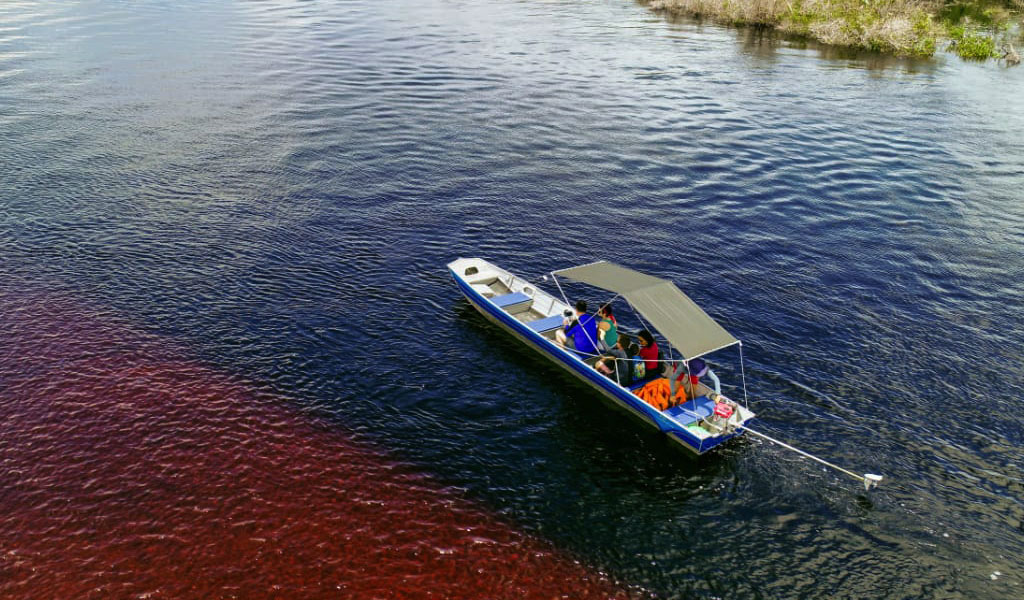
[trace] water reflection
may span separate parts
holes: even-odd
[[[924,74],[933,73],[940,68],[944,58],[942,54],[932,58],[904,57],[861,49],[824,44],[808,38],[779,32],[772,28],[761,26],[735,26],[717,23],[708,19],[657,11],[670,24],[700,33],[708,26],[730,31],[734,34],[746,54],[770,62],[777,62],[780,58],[780,54],[788,50],[802,51],[805,55],[832,62],[843,62],[848,67],[871,71],[898,70],[910,74]]]

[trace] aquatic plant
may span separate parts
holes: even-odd
[[[1015,9],[1024,8],[1024,0],[966,0],[954,2],[943,0],[651,0],[648,4],[652,9],[700,17],[708,17],[731,24],[765,26],[787,33],[814,39],[824,43],[906,55],[929,56],[935,53],[943,40],[947,41],[946,48],[966,58],[984,59],[1002,56],[996,49],[1000,40],[1006,35],[1015,16]]]
[[[996,58],[1000,56],[996,51],[995,40],[991,37],[963,25],[951,26],[949,30],[950,38],[949,49],[965,59],[984,60],[990,58]]]

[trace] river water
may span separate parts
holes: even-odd
[[[1024,70],[946,57],[916,61],[816,48],[750,31],[666,19],[627,1],[462,0],[307,2],[7,2],[0,7],[0,498],[0,595],[12,598],[97,597],[479,597],[1020,598],[1024,593],[1022,292],[1024,285]],[[744,344],[747,384],[761,430],[859,472],[884,473],[884,485],[867,495],[851,480],[756,439],[744,439],[698,461],[614,409],[473,312],[446,275],[444,264],[460,256],[481,256],[528,277],[603,258],[672,278]],[[724,351],[714,365],[734,397],[740,377],[736,356]]]

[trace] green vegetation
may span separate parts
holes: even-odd
[[[995,40],[975,30],[969,30],[962,26],[955,26],[950,28],[950,40],[949,48],[963,58],[970,59],[984,60],[990,58],[996,58],[1000,56],[996,51]]]
[[[736,25],[764,26],[831,44],[913,56],[931,56],[941,47],[968,59],[1006,58],[1008,65],[1020,60],[1013,46],[1013,38],[1020,36],[1024,0],[649,0],[652,9],[699,17],[706,17]]]

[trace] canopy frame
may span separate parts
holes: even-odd
[[[741,343],[712,318],[670,280],[654,277],[604,260],[554,271],[550,274],[556,279],[561,277],[613,292],[625,299],[633,309],[656,329],[679,353],[686,361]]]

